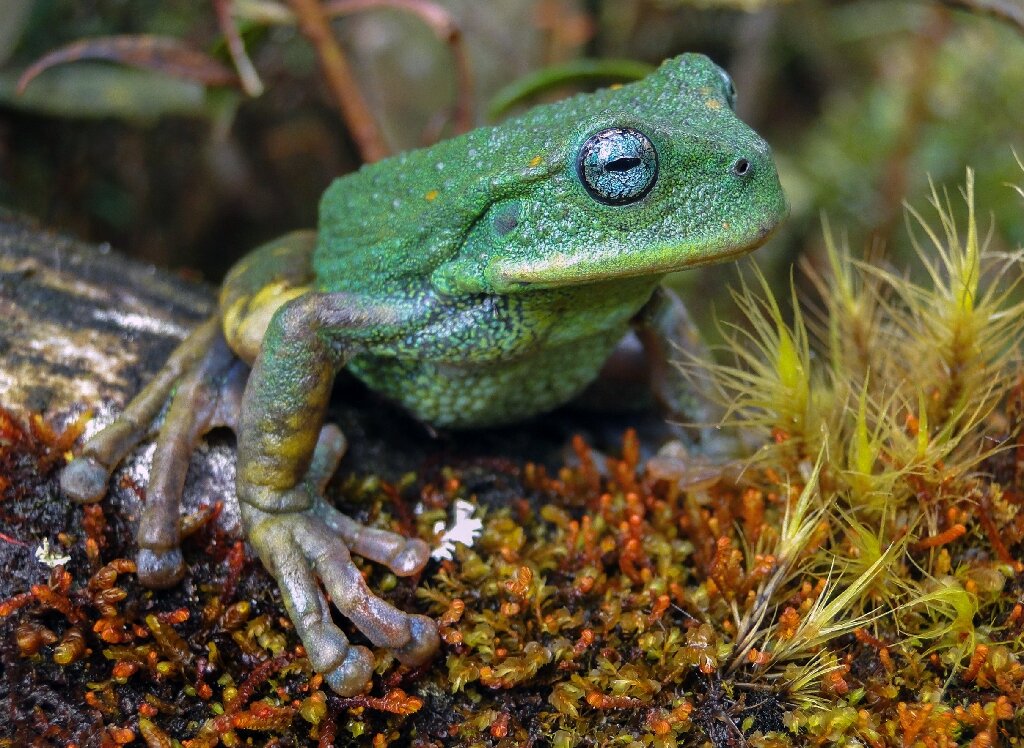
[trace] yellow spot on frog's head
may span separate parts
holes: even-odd
[[[723,229],[728,230],[731,228],[731,224],[726,221],[722,223],[722,225]]]
[[[439,193],[437,190],[431,190],[426,192],[424,196],[427,201],[432,202],[438,197]]]
[[[717,110],[721,109],[722,105],[721,101],[716,98],[710,98],[705,100],[705,105],[708,109],[717,111]]]
[[[531,167],[536,167],[540,165],[543,161],[542,155],[536,155],[530,160],[529,165]]]

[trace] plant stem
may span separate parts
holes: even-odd
[[[318,0],[288,0],[298,20],[300,30],[309,40],[316,50],[325,78],[365,162],[374,162],[386,157],[390,151],[361,91],[355,79],[348,61]]]

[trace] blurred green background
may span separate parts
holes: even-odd
[[[925,209],[930,179],[956,197],[967,166],[977,169],[978,207],[994,216],[996,245],[1010,250],[1024,243],[1024,205],[1006,184],[1024,181],[1013,152],[1024,153],[1024,33],[1012,23],[935,0],[771,1],[741,0],[439,0],[460,28],[473,74],[472,99],[476,124],[485,124],[488,104],[501,88],[537,70],[580,58],[622,58],[654,63],[683,51],[704,51],[732,73],[739,93],[738,111],[773,145],[792,211],[785,229],[757,256],[771,276],[783,283],[794,260],[820,256],[823,211],[854,247],[883,247],[894,267],[911,264],[902,201]],[[285,6],[259,0],[237,0],[230,5],[265,89],[260,97],[109,63],[81,61],[49,69],[19,97],[14,82],[30,63],[56,47],[84,38],[115,34],[153,34],[176,38],[229,64],[213,4],[162,0],[5,0],[0,28],[0,204],[39,218],[45,224],[165,267],[196,272],[214,283],[246,250],[289,229],[315,224],[318,196],[332,179],[359,166],[360,158],[322,80],[312,48],[292,25],[269,25],[254,19]],[[384,8],[338,19],[333,25],[390,145],[398,151],[452,132],[450,113],[456,89],[451,50],[411,13]],[[702,284],[697,307],[721,296],[736,271],[713,266],[680,279],[680,285]],[[1024,15],[1022,0],[1001,0],[1002,10]]]

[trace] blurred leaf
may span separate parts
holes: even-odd
[[[88,39],[72,43],[49,53],[32,64],[23,74],[18,84],[18,91],[23,92],[31,81],[44,71],[55,66],[82,60],[104,60],[153,71],[205,85],[238,85],[238,78],[232,70],[208,55],[192,48],[175,38],[149,35],[122,35]]]
[[[20,40],[36,0],[6,0],[2,6],[3,23],[0,23],[0,65],[6,62]]]
[[[218,115],[238,101],[238,93],[227,89],[210,89],[199,83],[172,77],[156,72],[91,63],[84,63],[66,67],[48,70],[40,75],[23,94],[16,94],[17,71],[0,71],[0,105],[54,116],[94,118],[113,117],[129,120],[150,121],[162,116],[173,115],[210,118]]]
[[[794,0],[657,0],[656,5],[667,8],[688,7],[707,10],[736,10],[753,12],[792,3]]]
[[[649,64],[629,59],[578,59],[566,63],[547,67],[529,74],[500,89],[492,98],[488,106],[488,117],[494,120],[512,107],[546,91],[557,87],[589,81],[632,81],[641,79],[652,72],[655,68]]]

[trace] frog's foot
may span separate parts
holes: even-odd
[[[249,529],[249,540],[280,586],[285,605],[316,671],[323,673],[330,686],[341,695],[353,695],[364,689],[372,674],[373,658],[364,647],[351,645],[332,620],[329,608],[317,582],[321,582],[335,605],[374,645],[390,649],[401,662],[414,667],[427,662],[438,650],[439,642],[436,623],[426,616],[404,613],[374,594],[351,559],[348,546],[322,517],[325,512],[322,505],[306,511],[271,515],[243,504],[243,516]],[[374,560],[384,563],[396,573],[413,574],[424,566],[428,555],[425,543],[362,527],[357,546]],[[386,542],[379,542],[384,534],[390,536]],[[344,518],[350,524],[361,528],[349,518]]]
[[[351,645],[332,619],[330,609],[317,581],[321,583],[333,603],[375,646],[389,648],[400,662],[412,666],[422,665],[434,656],[440,646],[436,623],[426,616],[404,613],[374,594],[351,559],[350,550],[386,566],[398,576],[419,573],[429,558],[429,548],[422,540],[405,538],[399,534],[363,526],[328,505],[322,498],[316,497],[310,509],[273,514],[242,503],[242,516],[247,528],[248,539],[280,586],[284,603],[316,671],[322,673],[330,686],[342,696],[363,692],[372,674],[374,660],[366,647]],[[313,475],[333,462],[323,457],[325,442],[335,437],[336,428],[326,426],[321,435],[306,486],[320,481]],[[283,505],[291,504],[294,499],[282,497]]]
[[[81,455],[66,467],[61,476],[61,488],[66,495],[79,502],[97,501],[105,494],[111,472],[126,454],[147,436],[160,409],[174,389],[164,421],[158,432],[146,497],[137,536],[139,547],[136,561],[139,579],[149,587],[168,587],[179,581],[185,572],[180,547],[180,503],[191,454],[201,436],[216,426],[236,427],[238,407],[248,370],[232,354],[220,333],[218,319],[212,319],[199,328],[178,348],[152,382],[127,407],[120,417],[86,442]]]

